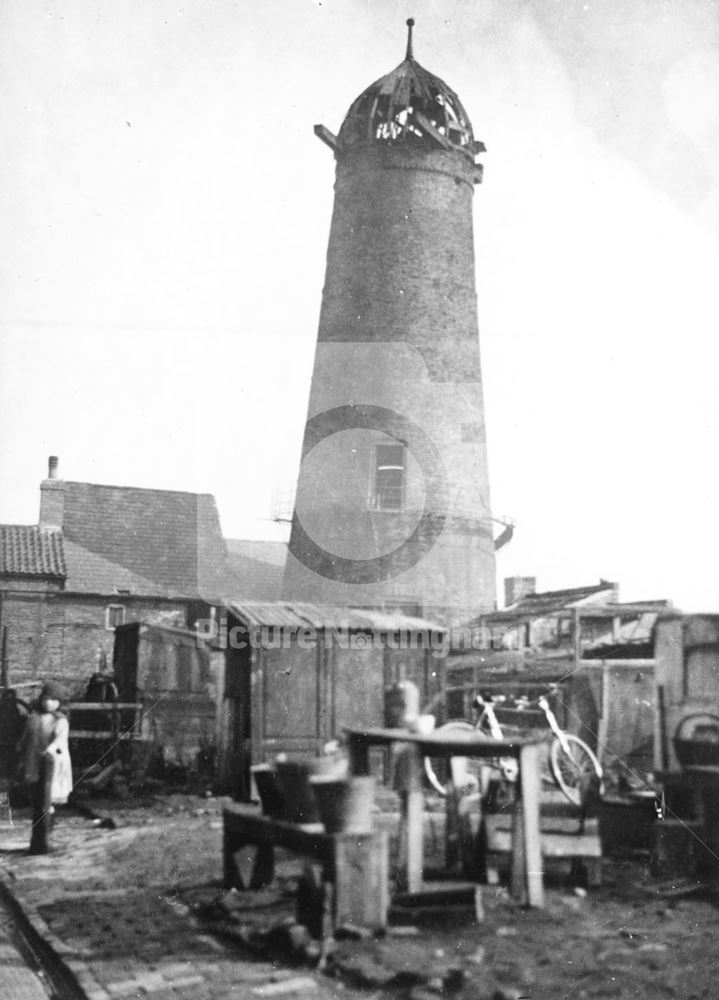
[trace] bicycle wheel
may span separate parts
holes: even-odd
[[[447,796],[447,789],[450,779],[449,758],[436,758],[424,757],[424,766],[426,777],[433,788],[442,796]],[[458,733],[471,733],[477,736],[483,735],[472,724],[461,720],[452,720],[437,728],[436,732],[445,734]]]
[[[553,740],[550,749],[550,764],[555,781],[568,800],[576,805],[580,805],[590,779],[594,776],[601,781],[602,775],[601,766],[596,756],[586,743],[578,737],[565,733],[566,751],[558,737]]]

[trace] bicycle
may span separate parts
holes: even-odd
[[[534,701],[524,698],[514,699],[514,704],[520,711],[537,706],[544,714],[552,737],[548,753],[549,772],[542,778],[556,785],[570,802],[579,806],[591,779],[598,783],[601,792],[602,768],[595,754],[582,739],[561,729],[546,697],[542,695]],[[494,706],[508,701],[505,695],[487,699],[478,694],[473,701],[479,711],[476,722],[472,724],[464,720],[451,720],[438,728],[437,733],[473,732],[480,737],[496,739],[505,739],[505,732],[497,718]],[[483,795],[486,791],[488,770],[500,773],[505,782],[511,784],[517,781],[518,765],[516,758],[507,757],[498,759],[488,766],[480,767],[479,777],[475,777]],[[447,794],[447,786],[438,777],[431,759],[425,756],[424,764],[426,776],[433,788],[443,796]],[[518,736],[521,730],[512,733]]]

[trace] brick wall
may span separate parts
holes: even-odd
[[[463,153],[407,146],[346,151],[339,154],[326,274],[294,522],[283,588],[283,599],[352,605],[394,603],[410,598],[419,606],[450,609],[443,617],[469,617],[495,607],[495,568],[476,304],[472,205],[475,167]],[[397,441],[406,447],[404,511],[373,511],[371,497],[376,446]]]
[[[145,621],[150,623],[186,627],[188,623],[187,602],[153,598],[137,598],[126,595],[104,596],[13,591],[2,593],[2,616],[0,624],[7,629],[7,662],[11,684],[15,685],[48,677],[63,679],[72,695],[82,691],[89,676],[100,668],[104,654],[108,672],[112,669],[114,631],[106,629],[106,610],[109,604],[122,604],[126,608],[125,621]]]

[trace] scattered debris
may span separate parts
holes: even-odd
[[[337,928],[334,936],[338,940],[366,940],[371,939],[374,935],[370,929],[346,923]]]
[[[621,928],[619,931],[619,935],[625,938],[632,940],[636,940],[641,939],[645,935],[640,931],[634,928]]]
[[[491,1000],[531,1000],[531,993],[513,987],[505,986],[495,990]]]

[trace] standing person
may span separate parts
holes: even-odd
[[[55,804],[66,803],[72,787],[72,774],[68,740],[69,734],[69,721],[66,712],[61,708],[66,694],[56,682],[46,682],[43,687],[36,710],[28,717],[24,731],[18,746],[20,779],[30,788],[33,808],[30,853],[40,854],[48,852],[47,837]]]

